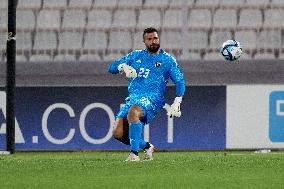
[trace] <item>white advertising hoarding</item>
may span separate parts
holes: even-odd
[[[227,88],[227,103],[226,107],[227,111],[226,120],[226,149],[263,149],[267,148],[272,149],[284,149],[284,85],[229,85]]]

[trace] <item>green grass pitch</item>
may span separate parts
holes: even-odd
[[[284,188],[284,153],[277,152],[264,154],[251,152],[231,152],[217,151],[209,152],[156,152],[154,161],[142,162],[123,162],[129,153],[125,152],[40,152],[18,153],[11,155],[0,155],[0,189],[12,189],[16,188],[27,189],[50,189],[59,188],[66,189],[81,188],[85,189],[90,188],[97,188],[101,189],[110,188],[163,188],[231,188]]]

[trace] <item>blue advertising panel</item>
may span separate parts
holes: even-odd
[[[127,150],[128,146],[124,145],[112,138],[112,129],[115,116],[124,100],[127,95],[127,87],[18,87],[16,91],[16,150],[22,151],[29,150]],[[196,86],[187,88],[182,104],[182,117],[173,119],[168,117],[164,108],[151,124],[145,126],[143,137],[151,142],[160,150],[208,150],[225,149],[226,117],[226,87],[220,86],[216,87],[210,86]],[[0,150],[5,149],[5,104],[0,102]],[[169,87],[167,91],[167,100],[168,106],[172,103],[175,96],[175,87]],[[4,100],[5,92],[0,93],[1,102]]]
[[[269,98],[269,137],[272,142],[284,142],[284,91],[272,91]]]

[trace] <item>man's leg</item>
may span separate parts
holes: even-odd
[[[131,152],[130,156],[131,158],[131,154],[135,154],[138,158],[139,144],[139,143],[143,143],[142,145],[145,145],[144,144],[142,140],[141,142],[142,129],[143,125],[140,121],[140,119],[143,115],[143,112],[141,108],[137,105],[132,105],[128,112],[128,117],[127,117],[129,125],[129,129],[130,147],[130,152]],[[131,161],[130,158],[129,160]]]
[[[114,138],[123,143],[127,145],[130,145],[129,132],[129,125],[127,120],[122,118],[117,118],[113,131],[113,134]],[[150,144],[149,142],[145,142],[142,138],[139,141],[139,148],[143,150],[150,148]],[[144,126],[143,124],[142,128]]]
[[[113,131],[113,134],[114,138],[127,145],[130,145],[129,132],[129,128],[128,121],[125,119],[121,118],[117,118]]]

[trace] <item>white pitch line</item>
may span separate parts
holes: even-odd
[[[236,153],[232,154],[226,154],[229,155],[236,156],[251,155],[266,154],[271,154],[276,155],[274,154],[280,155],[284,155],[284,153],[282,152],[265,152],[267,153],[259,152],[255,152],[251,153],[246,153],[234,154]]]

